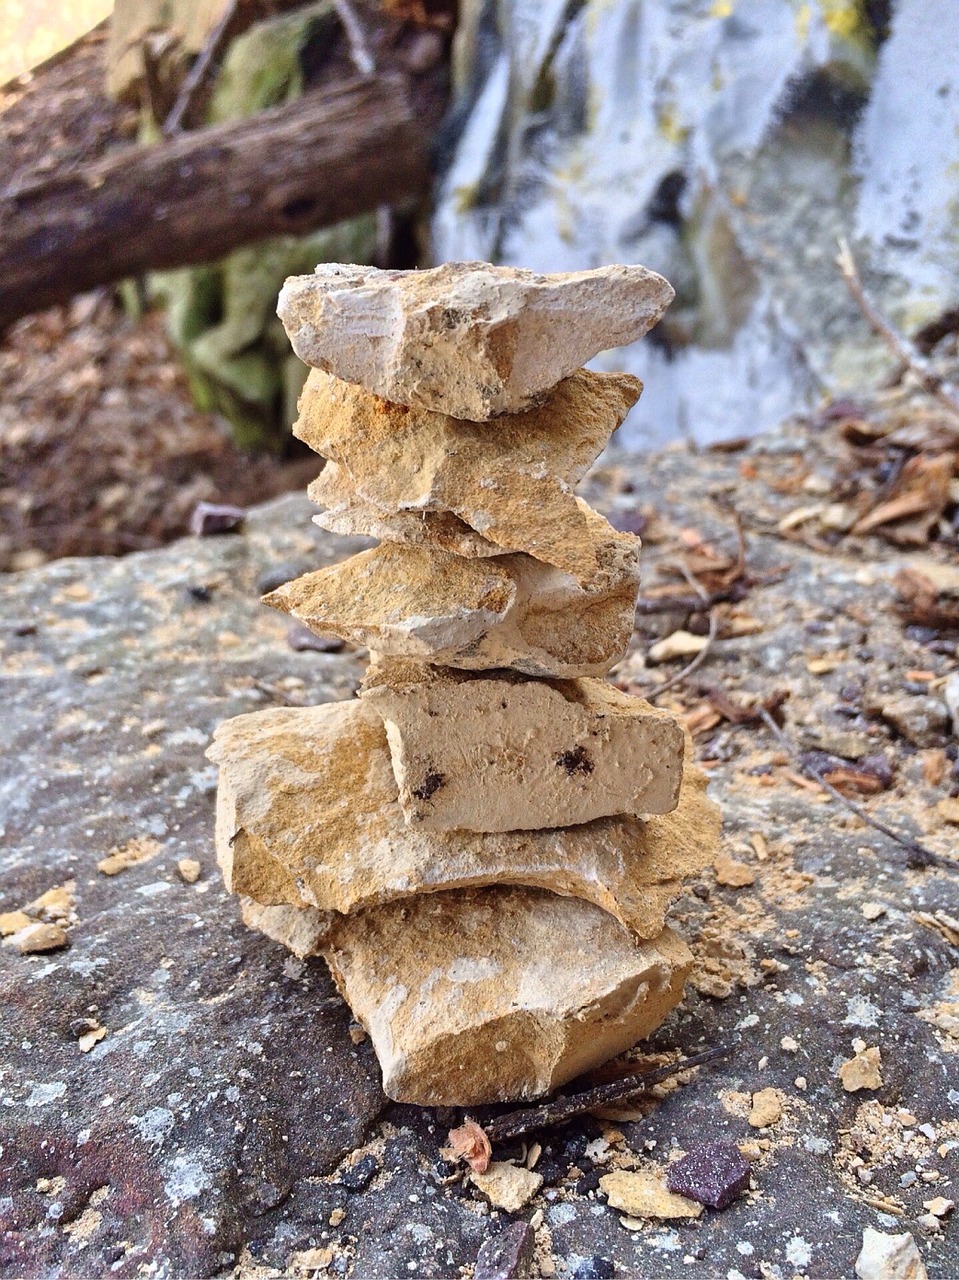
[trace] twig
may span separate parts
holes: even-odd
[[[872,330],[887,346],[899,362],[911,372],[925,391],[934,398],[952,415],[959,418],[959,391],[946,384],[936,372],[932,362],[884,316],[867,295],[849,244],[842,236],[838,241],[839,251],[836,260],[841,275],[850,293]]]
[[[666,691],[682,683],[703,664],[711,649],[718,633],[719,618],[717,609],[714,605],[709,612],[709,628],[704,646],[694,656],[690,662],[677,673],[653,689],[647,692],[646,696],[650,701]],[[679,568],[705,607],[709,608],[710,597],[692,573],[679,561]]]
[[[569,1097],[559,1097],[537,1107],[518,1110],[495,1118],[482,1126],[490,1142],[500,1142],[547,1127],[560,1125],[595,1108],[619,1102],[645,1091],[650,1087],[686,1070],[725,1058],[731,1051],[731,1046],[720,1045],[657,1069],[603,1084]]]
[[[333,0],[333,6],[346,35],[352,61],[360,74],[366,76],[374,75],[375,70],[375,60],[370,50],[363,25],[352,5],[351,0]]]
[[[932,865],[955,870],[957,865],[949,859],[937,853],[913,838],[898,832],[870,814],[866,810],[846,796],[827,780],[819,770],[806,761],[766,708],[761,706],[756,709],[763,722],[801,771],[813,780],[842,805],[869,826],[877,830],[905,849],[909,855],[908,865],[912,867],[927,867]]]
[[[217,23],[210,33],[200,53],[184,78],[175,102],[163,126],[163,134],[169,138],[180,132],[191,114],[212,70],[233,33],[233,24],[243,0],[230,0]]]

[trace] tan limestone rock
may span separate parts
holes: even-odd
[[[854,1057],[842,1063],[837,1071],[845,1092],[856,1092],[862,1090],[873,1090],[881,1088],[883,1084],[881,1072],[882,1063],[879,1047],[867,1047],[863,1041],[856,1041],[854,1045],[855,1053]]]
[[[312,275],[289,277],[280,294],[278,312],[297,355],[307,364],[358,384],[391,401],[477,422],[527,409],[600,351],[638,340],[659,320],[675,293],[663,278],[640,266],[607,266],[592,270],[550,275],[484,263],[448,263],[433,269],[403,272],[340,264],[320,264]]]
[[[375,669],[361,696],[384,720],[404,815],[409,823],[435,830],[458,828],[489,832],[567,826],[617,814],[663,814],[677,807],[683,767],[684,734],[675,718],[601,680],[542,681],[508,673],[485,675],[428,667],[422,664],[384,661]]]
[[[501,555],[502,549],[479,535],[460,519],[449,512],[399,510],[387,513],[370,503],[360,499],[347,473],[336,462],[328,462],[319,477],[308,486],[308,497],[326,510],[312,518],[319,527],[343,536],[368,536],[383,541],[406,543],[415,546],[428,546],[470,558],[482,558]]]
[[[622,656],[633,630],[638,579],[638,557],[634,547],[612,547],[618,560],[607,583],[585,591],[567,574],[521,554],[471,560],[435,549],[386,543],[332,566],[297,578],[265,597],[265,602],[288,612],[315,631],[332,634],[387,655],[466,669],[511,667],[534,676],[574,677],[605,674]]]
[[[618,1054],[651,1032],[680,999],[692,956],[682,941],[668,929],[654,940],[636,945],[609,914],[586,902],[532,889],[498,888],[427,895],[370,910],[338,921],[325,956],[339,988],[370,1036],[382,1067],[385,1092],[395,1100],[423,1105],[472,1105],[540,1096]]]
[[[702,1214],[703,1205],[670,1191],[662,1175],[652,1170],[635,1171],[619,1170],[600,1177],[600,1187],[606,1193],[609,1205],[633,1218],[650,1218],[668,1220],[697,1218]]]
[[[631,547],[634,535],[617,533],[571,493],[638,397],[642,384],[628,375],[578,371],[561,383],[537,409],[499,419],[493,427],[384,401],[378,395],[314,369],[307,380],[294,432],[314,450],[338,464],[351,480],[359,499],[385,512],[449,512],[505,552],[521,551],[563,570],[585,585],[608,572],[617,543]]]
[[[336,913],[349,913],[419,894],[491,884],[529,885],[581,898],[608,912],[638,939],[655,937],[683,879],[701,870],[713,857],[719,830],[718,809],[706,796],[706,778],[688,759],[678,806],[673,812],[641,821],[632,817],[604,818],[568,828],[507,832],[434,831],[406,825],[381,717],[360,700],[302,708],[277,708],[237,717],[220,725],[208,755],[220,765],[216,833],[217,855],[229,889],[267,908],[313,908],[316,914],[256,913],[255,926],[302,955],[317,949]]]
[[[480,1192],[494,1205],[512,1213],[520,1212],[543,1184],[543,1176],[523,1167],[504,1161],[490,1163],[484,1172],[471,1172],[470,1179]]]

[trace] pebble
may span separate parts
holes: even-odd
[[[526,1221],[511,1222],[505,1229],[485,1238],[476,1258],[474,1280],[512,1280],[529,1275],[535,1241],[534,1232]]]
[[[287,642],[290,648],[298,652],[310,651],[324,653],[340,653],[344,648],[344,641],[338,637],[333,636],[319,635],[303,624],[298,622],[294,622],[289,625],[287,632]]]
[[[715,1142],[699,1145],[667,1169],[667,1184],[670,1191],[717,1210],[725,1209],[745,1190],[749,1183],[750,1166],[733,1143]]]
[[[519,1212],[539,1190],[544,1182],[539,1174],[508,1162],[493,1161],[483,1173],[472,1171],[471,1178],[473,1184],[491,1203],[512,1213]]]
[[[699,1217],[702,1212],[702,1203],[675,1193],[669,1189],[658,1171],[647,1170],[643,1171],[616,1171],[600,1178],[600,1187],[607,1194],[609,1205],[633,1219],[651,1218],[668,1220]]]
[[[342,1171],[339,1178],[340,1184],[350,1191],[358,1192],[364,1190],[370,1183],[376,1175],[380,1166],[374,1155],[366,1155],[351,1167]]]
[[[184,858],[177,861],[177,869],[182,880],[189,884],[195,883],[199,879],[202,869],[199,860],[188,858]]]
[[[874,1090],[882,1087],[883,1082],[881,1074],[881,1057],[879,1048],[875,1047],[858,1049],[861,1040],[857,1045],[857,1052],[853,1058],[845,1062],[839,1067],[838,1074],[845,1092],[855,1092],[863,1090]]]
[[[855,1273],[859,1280],[927,1280],[927,1273],[917,1245],[911,1233],[888,1235],[867,1227],[863,1232],[862,1248],[855,1264]]]
[[[60,949],[68,945],[68,935],[62,926],[52,923],[38,923],[29,925],[10,937],[3,945],[12,945],[21,954],[29,954],[44,953]]]
[[[884,915],[887,909],[883,904],[871,901],[862,903],[861,910],[862,914],[867,920],[872,921],[877,919]]]
[[[748,1118],[748,1123],[755,1128],[766,1128],[776,1123],[781,1117],[783,1108],[778,1092],[773,1088],[767,1088],[752,1094],[752,1106]]]

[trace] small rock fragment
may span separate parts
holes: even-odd
[[[150,860],[160,852],[162,847],[158,841],[151,837],[135,837],[122,846],[114,847],[97,865],[97,870],[107,876],[115,876],[132,866]]]
[[[16,910],[0,914],[0,937],[5,937],[17,933],[34,923],[33,918],[22,910]]]
[[[522,1280],[530,1274],[535,1242],[534,1232],[526,1221],[517,1221],[511,1223],[504,1229],[486,1238],[478,1253],[475,1264],[473,1280]]]
[[[621,1170],[600,1177],[600,1188],[606,1193],[610,1206],[634,1218],[651,1218],[667,1220],[697,1218],[702,1214],[702,1203],[671,1192],[658,1171],[629,1171]]]
[[[346,1211],[341,1207],[335,1207],[332,1211],[328,1220],[330,1226],[337,1227],[341,1225],[347,1216]]]
[[[708,642],[707,637],[694,634],[685,630],[678,630],[650,646],[647,656],[648,661],[656,664],[694,656],[702,651]]]
[[[848,1092],[854,1092],[866,1089],[877,1089],[882,1087],[881,1066],[881,1055],[878,1047],[864,1048],[857,1051],[854,1057],[841,1065],[838,1073],[844,1089]]]
[[[79,1049],[82,1053],[89,1053],[96,1045],[107,1036],[107,1028],[102,1026],[97,1026],[79,1036],[77,1041]]]
[[[678,1161],[667,1167],[667,1185],[670,1191],[717,1210],[726,1209],[749,1185],[750,1166],[734,1143],[714,1142],[699,1145]]]
[[[911,1233],[888,1235],[867,1227],[863,1232],[862,1248],[856,1260],[855,1269],[858,1280],[927,1280],[927,1272],[916,1242]]]
[[[923,1202],[923,1208],[933,1215],[939,1218],[946,1217],[952,1212],[955,1207],[955,1201],[941,1196],[937,1196],[929,1201]]]
[[[749,865],[736,860],[727,854],[719,854],[713,864],[717,883],[724,886],[735,887],[742,887],[754,884],[756,879],[756,874]]]
[[[26,911],[48,922],[55,922],[69,919],[73,911],[75,882],[69,881],[63,885],[56,886],[42,894],[27,906]]]
[[[313,275],[287,278],[276,308],[298,356],[306,363],[363,386],[391,401],[478,422],[525,410],[600,351],[638,340],[661,317],[675,293],[663,278],[640,266],[609,266],[564,274],[540,275],[524,269],[480,263],[448,263],[436,268],[411,272],[385,271],[363,266],[320,264]]]
[[[68,945],[68,936],[61,924],[37,922],[29,925],[6,939],[3,945],[12,946],[21,954],[43,953],[60,949]]]
[[[877,919],[886,914],[887,909],[885,905],[880,903],[870,901],[862,903],[861,910],[862,914],[867,920],[872,921]]]
[[[294,621],[287,627],[287,642],[290,648],[296,652],[340,653],[345,647],[344,641],[340,637],[319,634],[300,622]]]
[[[917,747],[924,748],[940,745],[949,725],[949,718],[945,704],[940,699],[927,694],[914,695],[900,695],[884,701],[878,706],[879,714],[904,738]]]
[[[959,739],[959,671],[954,671],[947,677],[943,691],[943,697],[950,717],[952,734]]]
[[[755,1128],[766,1128],[776,1123],[781,1117],[783,1109],[780,1095],[775,1088],[769,1087],[752,1094],[752,1104],[748,1119],[748,1123]]]
[[[543,1180],[540,1174],[509,1162],[491,1162],[483,1173],[473,1171],[469,1177],[479,1191],[493,1204],[512,1213],[519,1212],[542,1186]]]
[[[937,811],[940,817],[950,824],[959,825],[959,798],[948,797],[941,800],[937,803]]]
[[[197,859],[189,858],[182,858],[177,861],[177,869],[180,876],[183,881],[188,884],[196,883],[199,879],[202,871],[201,863]]]
[[[194,536],[203,537],[237,531],[241,528],[247,512],[242,508],[225,504],[217,504],[201,501],[195,506],[190,519],[190,531]]]

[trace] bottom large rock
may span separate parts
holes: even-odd
[[[693,956],[680,938],[667,928],[654,940],[637,945],[609,914],[587,902],[532,889],[501,887],[434,894],[369,910],[339,923],[324,952],[338,987],[370,1035],[380,1061],[385,1092],[397,1101],[427,1105],[473,1105],[541,1096],[612,1057],[649,1034],[680,1000]]]

